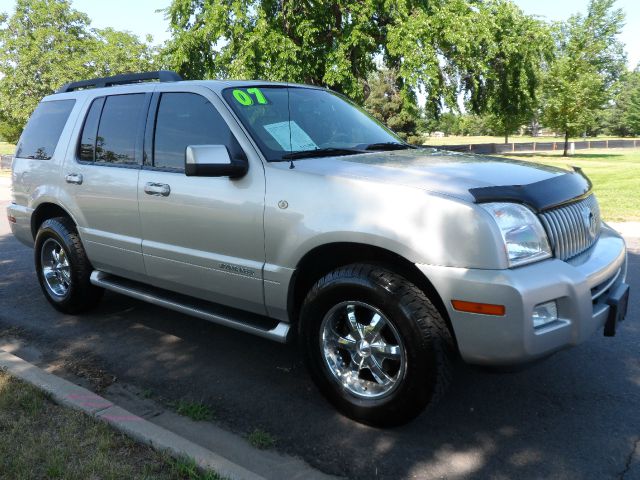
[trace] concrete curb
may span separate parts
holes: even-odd
[[[118,406],[95,393],[49,373],[5,351],[0,348],[0,367],[12,375],[48,393],[58,403],[83,412],[110,425],[131,437],[160,451],[165,451],[176,457],[184,456],[194,459],[201,467],[212,470],[224,477],[234,480],[264,480],[264,478],[176,434],[154,424]]]

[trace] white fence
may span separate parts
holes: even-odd
[[[564,148],[564,141],[530,142],[490,143],[475,144],[439,145],[435,142],[427,142],[427,146],[433,146],[442,149],[463,152],[469,152],[483,154],[500,154],[516,152],[557,151],[562,151]],[[609,140],[588,140],[571,142],[573,150],[605,149],[616,148],[640,148],[640,140],[636,139],[611,139]]]

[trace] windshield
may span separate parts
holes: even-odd
[[[402,140],[359,108],[335,93],[326,90],[298,87],[262,86],[258,87],[237,87],[224,89],[223,96],[256,141],[269,161],[280,161],[292,158],[308,158],[325,153],[343,155],[362,152],[372,145],[390,144],[394,145],[405,144]],[[296,151],[307,153],[296,155]]]

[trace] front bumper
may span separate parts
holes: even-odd
[[[604,227],[598,241],[587,251],[568,262],[552,259],[514,269],[502,270],[485,270],[456,268],[426,265],[417,265],[437,290],[448,311],[461,355],[469,363],[492,365],[506,365],[528,362],[584,341],[605,324],[610,308],[607,302],[610,292],[625,281],[627,264],[625,242],[614,230]],[[504,317],[461,312],[453,309],[451,303],[453,299],[503,305],[507,308]],[[533,329],[532,315],[535,306],[553,300],[557,300],[559,320],[540,329]]]

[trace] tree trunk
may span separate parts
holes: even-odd
[[[507,144],[509,139],[509,134],[507,130],[505,133],[505,138],[504,143]]]
[[[563,156],[566,157],[568,156],[568,152],[569,136],[569,132],[568,129],[565,133],[564,151]]]

